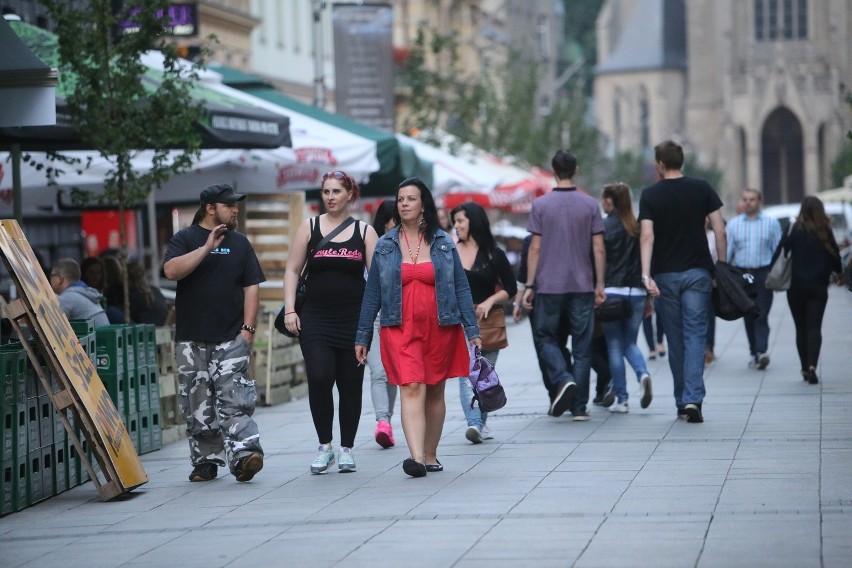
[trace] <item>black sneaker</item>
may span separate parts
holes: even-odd
[[[189,476],[189,480],[192,482],[204,482],[213,480],[217,477],[218,469],[217,465],[213,463],[205,462],[196,465]]]
[[[703,423],[703,417],[701,409],[700,404],[691,403],[684,406],[684,411],[687,416],[687,422],[692,423]]]
[[[590,416],[585,408],[580,408],[572,411],[572,421],[590,421]]]
[[[240,459],[235,466],[233,473],[237,481],[244,482],[250,481],[263,467],[263,456],[258,453],[252,453]]]
[[[677,406],[677,409],[676,413],[677,419],[683,420],[687,420],[688,416],[686,412],[685,411],[685,407],[683,406]]]
[[[616,400],[616,396],[615,392],[614,387],[610,387],[606,392],[603,397],[601,406],[608,408],[614,404]]]
[[[551,415],[555,417],[559,417],[572,406],[577,384],[573,381],[569,381],[562,385],[558,393],[554,398],[551,408]]]

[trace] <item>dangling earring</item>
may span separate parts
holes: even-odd
[[[421,232],[425,232],[427,227],[423,213],[421,212],[419,224],[419,231]]]

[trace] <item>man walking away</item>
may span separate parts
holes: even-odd
[[[727,224],[726,231],[728,246],[728,254],[727,261],[734,266],[738,267],[753,278],[753,286],[757,293],[755,303],[758,309],[758,316],[744,316],[744,322],[749,344],[750,354],[749,367],[764,370],[769,365],[768,344],[769,332],[768,317],[773,301],[773,291],[765,287],[766,279],[770,269],[773,255],[781,239],[781,229],[779,221],[762,213],[762,194],[758,189],[748,188],[743,191],[742,203],[744,208],[743,213],[735,217]]]
[[[575,155],[560,149],[551,160],[557,184],[552,192],[533,201],[527,229],[533,234],[529,250],[527,279],[523,299],[524,308],[533,311],[534,332],[552,389],[553,396],[549,414],[557,418],[570,409],[574,421],[589,421],[587,409],[591,360],[591,346],[594,328],[594,307],[605,300],[604,287],[605,254],[602,217],[596,200],[578,191],[572,180],[578,170]],[[560,341],[561,331],[566,320],[572,336],[573,372],[568,370]]]
[[[725,229],[720,210],[722,203],[712,187],[704,180],[683,176],[684,155],[682,147],[673,141],[666,141],[655,147],[656,168],[663,179],[642,191],[640,199],[640,246],[643,283],[651,296],[659,297],[658,316],[662,321],[668,339],[669,363],[673,377],[677,416],[692,423],[703,422],[702,404],[706,392],[703,377],[707,322],[714,267],[704,231],[705,219],[708,215],[716,240],[718,259],[727,259]]]
[[[256,405],[256,383],[248,378],[248,367],[259,305],[259,285],[265,279],[252,246],[244,235],[236,231],[238,203],[247,196],[236,193],[227,183],[208,186],[201,194],[201,204],[194,223],[173,236],[166,251],[163,270],[165,277],[177,281],[176,304],[176,361],[179,375],[181,411],[187,423],[187,432],[193,469],[189,481],[209,481],[216,478],[219,466],[226,466],[221,454],[225,450],[229,468],[238,481],[248,481],[263,468],[263,451],[260,445],[258,427],[251,417]]]

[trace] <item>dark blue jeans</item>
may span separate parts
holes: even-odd
[[[677,406],[702,402],[705,395],[704,374],[704,351],[706,342],[708,314],[712,285],[710,274],[706,269],[695,268],[683,272],[658,274],[653,277],[660,291],[658,307],[658,315],[663,324],[668,342],[669,365],[672,372],[674,385],[674,394]]]
[[[769,328],[768,317],[772,305],[774,292],[766,288],[765,283],[769,271],[768,267],[749,271],[754,277],[754,288],[757,292],[755,303],[758,309],[758,315],[754,317],[744,316],[744,322],[750,349],[750,353],[753,357],[760,353],[766,353],[768,349]]]
[[[535,338],[540,350],[539,356],[552,386],[557,387],[573,380],[577,385],[577,392],[572,410],[585,410],[589,399],[589,382],[591,363],[591,344],[594,328],[594,293],[568,293],[566,294],[535,294],[533,310],[534,314],[533,322]],[[560,342],[560,329],[566,320],[572,336],[573,373],[567,366]]]

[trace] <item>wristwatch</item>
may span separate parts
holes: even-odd
[[[641,278],[642,283],[645,284],[651,279],[651,276],[647,275],[642,275]]]
[[[256,332],[256,328],[252,326],[246,325],[248,324],[243,324],[240,329],[243,330],[247,331],[253,334],[257,333]]]

